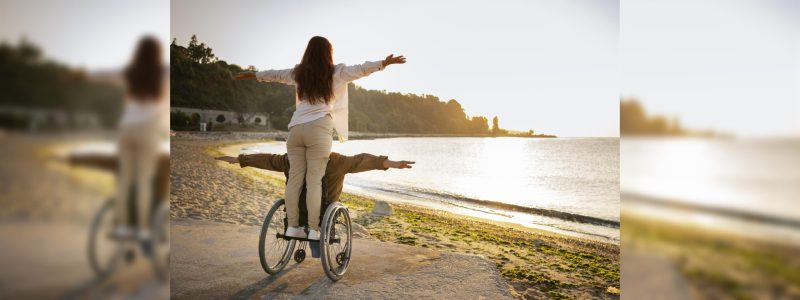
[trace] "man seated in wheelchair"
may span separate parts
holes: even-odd
[[[152,182],[149,190],[152,194],[148,198],[152,201],[149,206],[151,215],[157,210],[159,205],[168,201],[169,197],[169,187],[170,167],[169,156],[168,153],[157,158],[155,172],[152,177]],[[75,154],[71,154],[67,157],[68,161],[71,165],[85,166],[113,172],[117,171],[119,167],[119,163],[117,158],[103,153],[79,153]],[[134,181],[130,184],[126,190],[127,194],[124,198],[128,206],[126,216],[123,220],[127,220],[126,224],[134,228],[138,227],[140,221],[138,215],[137,193],[139,192],[138,183]]]
[[[332,152],[322,181],[322,199],[320,220],[314,220],[320,224],[325,211],[330,204],[338,201],[342,191],[345,175],[349,173],[355,173],[373,170],[386,170],[390,168],[401,169],[411,168],[414,163],[413,161],[393,161],[384,156],[380,156],[364,153],[353,156],[348,156]],[[285,154],[258,153],[260,154],[242,154],[237,157],[225,156],[214,158],[229,163],[239,163],[241,167],[251,167],[273,171],[283,172],[288,181],[289,167],[289,157]],[[305,204],[306,190],[304,183],[301,193],[299,205],[300,209],[300,216],[299,221],[301,227],[308,226],[306,202]]]

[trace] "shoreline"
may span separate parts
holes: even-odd
[[[340,200],[349,207],[354,224],[354,231],[362,233],[363,238],[396,243],[444,251],[484,256],[495,264],[499,272],[508,282],[511,290],[520,298],[545,298],[558,299],[571,298],[618,299],[620,286],[620,248],[615,244],[567,235],[542,229],[530,228],[517,224],[455,214],[450,212],[404,204],[391,203],[395,212],[389,216],[375,216],[370,214],[376,199],[344,192]],[[270,200],[282,197],[283,179],[266,171],[211,161],[213,167],[232,172],[250,180],[258,181],[260,187],[266,187]],[[173,143],[195,145],[207,161],[211,156],[233,154],[244,144],[265,141],[243,140],[210,140],[174,139]],[[264,210],[258,210],[256,218],[263,218]],[[204,217],[187,215],[188,218],[199,219]]]
[[[650,196],[638,193],[627,192],[623,191],[620,196],[633,204],[642,204],[660,208],[660,209],[681,211],[691,213],[700,213],[708,215],[712,217],[729,218],[735,221],[742,221],[781,227],[794,230],[800,229],[800,220],[792,219],[786,217],[771,215],[759,212],[747,211],[698,203],[693,203],[689,201],[664,197]]]
[[[586,224],[605,227],[620,230],[619,221],[605,219],[559,211],[520,206],[501,202],[488,201],[447,195],[457,202],[424,201],[420,202],[404,199],[389,195],[377,196],[366,193],[350,192],[346,191],[342,193],[371,199],[388,201],[393,205],[397,204],[409,206],[419,209],[442,211],[457,217],[466,217],[503,226],[540,233],[544,232],[556,235],[563,235],[575,238],[586,239],[598,242],[612,244],[619,246],[620,242],[618,235],[616,239],[600,234],[580,231],[576,229],[562,228],[557,226],[519,221],[512,221],[512,218],[527,215],[550,218],[559,222]],[[217,152],[221,155],[237,156],[242,149],[250,149],[259,144],[275,142],[282,142],[273,140],[241,140],[226,142],[211,150]],[[265,170],[251,169],[255,172],[259,172],[279,180],[284,180],[283,175]]]
[[[212,131],[208,132],[190,131],[175,131],[177,137],[185,139],[215,139],[222,140],[241,139],[245,140],[260,139],[264,139],[285,140],[288,136],[288,131],[279,131]],[[443,134],[421,133],[416,134],[412,133],[381,133],[359,132],[350,132],[347,140],[364,140],[386,138],[397,138],[414,137],[418,138],[429,137],[452,138],[465,138],[472,137],[479,138],[488,137],[503,138],[507,137],[522,138],[546,139],[561,138],[554,135],[537,135],[533,136],[513,135],[495,135],[487,134],[483,135],[467,134]]]

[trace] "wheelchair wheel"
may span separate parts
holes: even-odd
[[[338,281],[345,273],[349,265],[352,249],[352,238],[351,223],[348,208],[340,203],[336,202],[328,206],[323,219],[320,239],[321,263],[326,275],[333,281]]]
[[[153,234],[151,259],[156,276],[159,280],[168,281],[169,277],[170,249],[170,226],[169,222],[170,218],[170,210],[168,202],[162,202],[155,211],[152,217],[152,223],[151,227]]]
[[[103,278],[111,274],[116,268],[122,259],[123,249],[120,242],[112,238],[112,233],[115,227],[116,223],[113,207],[114,206],[113,199],[109,199],[104,203],[96,214],[91,224],[88,243],[88,257],[91,267],[99,278]]]
[[[294,260],[298,263],[300,263],[305,260],[306,254],[305,250],[301,249],[300,250],[296,250],[294,256]]]
[[[284,234],[287,228],[287,217],[285,209],[285,200],[280,199],[271,208],[264,221],[260,235],[259,242],[259,257],[263,270],[269,274],[276,274],[284,268],[292,258],[292,253],[295,246],[296,240],[285,239],[277,236]]]
[[[304,241],[300,241],[297,245],[294,254],[294,259],[297,263],[301,263],[305,259],[306,255],[306,250],[305,252],[306,245],[309,242]]]

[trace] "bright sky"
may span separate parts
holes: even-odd
[[[696,129],[709,128],[742,136],[775,136],[800,135],[800,0],[754,0],[750,1],[730,0],[699,1],[687,0],[656,1],[652,0],[623,0],[621,4],[621,38],[620,51],[623,95],[638,97],[650,112],[679,116],[685,127]]]
[[[127,64],[140,37],[145,34],[151,34],[163,40],[165,61],[168,61],[169,25],[169,1],[157,0],[133,1],[85,0],[77,1],[46,0],[15,0],[11,1],[0,1],[0,40],[16,45],[23,36],[44,50],[45,56],[71,66],[95,70],[119,69]]]
[[[309,38],[315,35],[326,36],[333,44],[335,62],[351,64],[382,59],[390,53],[406,55],[408,62],[356,82],[366,88],[439,96],[442,100],[457,99],[469,115],[500,116],[500,127],[521,130],[533,129],[538,132],[569,136],[618,136],[619,98],[618,67],[619,5],[615,0],[504,1],[500,2],[472,1],[229,1],[172,0],[171,5],[171,36],[177,38],[179,44],[186,45],[192,34],[213,48],[216,55],[222,59],[243,66],[254,65],[260,69],[289,68],[299,62]]]

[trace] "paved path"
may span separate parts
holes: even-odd
[[[87,256],[86,238],[88,231],[88,226],[66,223],[3,221],[0,225],[0,243],[3,247],[0,258],[0,299],[168,299],[169,286],[156,281],[149,261],[138,257],[133,263],[120,268],[111,276],[102,280],[98,279],[90,268]]]
[[[647,253],[643,251],[629,248],[622,248],[622,264],[625,266],[622,269],[621,288],[624,292],[624,298],[629,299],[692,299],[688,283],[676,268],[673,261],[665,257]]]
[[[461,299],[511,299],[507,283],[499,275],[493,263],[481,257],[439,252],[423,248],[370,240],[356,239],[354,243],[353,260],[345,277],[336,283],[331,282],[324,274],[319,261],[308,256],[304,262],[298,264],[293,261],[278,275],[270,276],[261,269],[257,248],[260,227],[184,219],[173,219],[171,226],[172,245],[171,278],[171,299],[313,299],[326,298],[359,299],[369,298],[388,299],[444,298]]]

